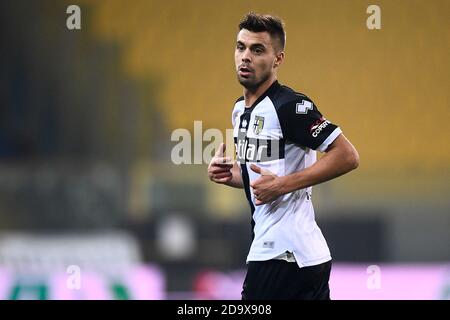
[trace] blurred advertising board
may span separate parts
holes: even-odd
[[[165,298],[165,278],[163,273],[157,266],[143,263],[141,258],[138,244],[133,237],[126,233],[101,233],[79,234],[40,235],[24,234],[8,234],[0,236],[0,300],[17,300],[21,299],[34,300],[106,300],[115,299],[138,300],[143,299],[148,300]]]
[[[357,264],[334,263],[330,279],[331,299],[336,300],[450,300],[450,263],[436,264]],[[196,299],[240,299],[240,294],[242,290],[242,285],[245,275],[245,271],[236,271],[227,273],[212,271],[206,271],[199,274],[195,281],[194,289]]]

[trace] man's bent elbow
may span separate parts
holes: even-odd
[[[352,149],[349,153],[347,160],[349,170],[347,171],[351,171],[357,169],[359,165],[360,161],[359,155],[356,149],[354,148],[352,148]]]

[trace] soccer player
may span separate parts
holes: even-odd
[[[243,87],[243,96],[236,101],[232,114],[236,152],[236,162],[225,156],[225,145],[221,144],[208,169],[209,178],[216,183],[244,189],[251,209],[253,239],[247,259],[247,272],[242,291],[242,299],[330,299],[329,282],[331,267],[331,255],[325,239],[316,223],[312,201],[312,186],[340,176],[358,167],[359,156],[356,150],[343,134],[340,128],[325,118],[309,97],[277,82],[277,70],[284,61],[285,34],[283,21],[275,17],[250,13],[240,22],[235,51],[235,63],[238,81]],[[316,150],[325,154],[316,162]]]

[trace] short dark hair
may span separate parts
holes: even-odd
[[[262,15],[252,12],[250,12],[240,21],[239,26],[239,30],[246,29],[252,32],[262,32],[267,31],[272,38],[277,38],[281,46],[282,51],[285,48],[286,36],[284,29],[284,25],[283,21],[279,18],[274,16],[268,15]]]

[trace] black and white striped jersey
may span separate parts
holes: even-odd
[[[316,223],[313,206],[311,201],[312,191],[311,187],[287,194],[267,204],[256,206],[254,196],[250,186],[251,182],[257,179],[261,176],[250,169],[250,165],[254,163],[260,167],[266,169],[279,176],[284,176],[305,169],[316,161],[316,150],[323,152],[341,133],[341,129],[323,117],[313,102],[306,96],[280,84],[276,80],[267,91],[259,97],[252,106],[246,106],[243,97],[239,98],[235,104],[232,115],[233,132],[237,160],[240,165],[246,196],[251,208],[252,218],[252,233],[253,239],[247,261],[257,261],[273,259],[288,251],[293,253],[296,261],[300,267],[320,264],[331,259],[330,251],[320,229]]]

